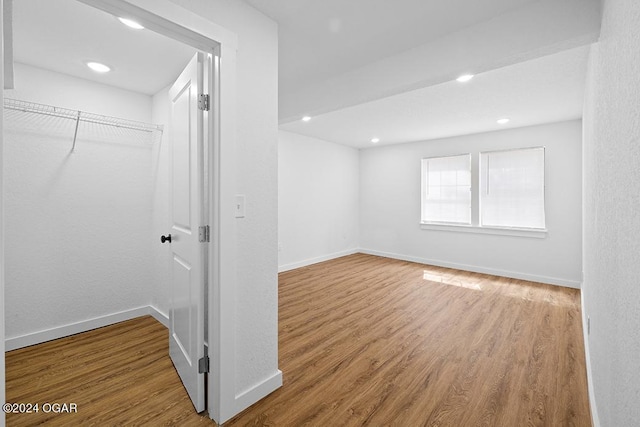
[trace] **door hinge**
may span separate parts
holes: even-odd
[[[198,373],[209,373],[209,358],[208,356],[204,356],[204,357],[199,359],[198,362]]]
[[[210,242],[210,228],[207,224],[206,226],[200,226],[199,229],[199,242]]]
[[[210,96],[207,94],[201,94],[199,95],[198,104],[198,108],[201,110],[205,111],[209,111],[210,109]]]

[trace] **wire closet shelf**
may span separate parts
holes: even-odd
[[[77,110],[73,110],[44,104],[13,99],[9,98],[4,98],[4,108],[12,110],[49,116],[67,119],[76,121],[75,128],[72,151],[75,147],[77,136],[79,123],[83,122],[109,126],[126,129],[146,132],[163,131],[163,126],[109,116]]]

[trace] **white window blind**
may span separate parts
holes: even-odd
[[[421,217],[423,223],[435,222],[440,223],[471,224],[471,154],[462,155],[422,159],[422,212]]]
[[[480,153],[480,221],[482,226],[490,226],[545,229],[544,188],[544,147],[532,148],[504,151]]]

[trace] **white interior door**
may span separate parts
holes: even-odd
[[[205,411],[205,369],[204,327],[205,317],[205,255],[206,245],[200,241],[199,232],[204,220],[204,158],[203,111],[198,108],[199,97],[203,89],[203,72],[204,54],[197,53],[178,78],[169,91],[171,110],[170,157],[171,217],[170,243],[171,247],[172,281],[170,316],[170,357],[197,411]]]

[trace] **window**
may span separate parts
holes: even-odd
[[[471,158],[470,154],[453,156],[422,159],[422,208],[421,219],[423,223],[432,223],[471,224]]]
[[[484,226],[545,229],[544,194],[544,161],[545,153],[543,147],[480,153],[480,225]]]

